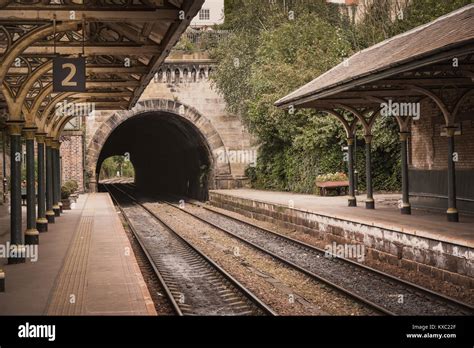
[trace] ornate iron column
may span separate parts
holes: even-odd
[[[366,167],[366,180],[367,192],[366,205],[366,209],[375,209],[375,202],[373,196],[372,171],[371,173],[371,147],[372,135],[365,135],[365,145]]]
[[[447,127],[448,151],[448,165],[447,169],[448,179],[448,204],[447,217],[448,221],[453,222],[459,222],[459,216],[456,203],[456,188],[455,163],[454,159],[455,147],[454,137],[455,133],[455,128],[451,127]]]
[[[62,176],[62,171],[61,162],[60,149],[61,143],[60,141],[56,141],[56,160],[57,166],[56,164],[57,176],[58,180],[57,183],[57,187],[58,205],[60,208],[60,213],[63,213],[63,205],[61,201],[61,196]]]
[[[53,210],[53,176],[52,153],[52,147],[51,149],[52,142],[52,138],[46,137],[45,141],[46,147],[46,211],[46,216],[48,223],[55,223],[55,214]]]
[[[354,138],[352,137],[347,139],[348,147],[348,163],[349,185],[349,193],[348,206],[351,207],[356,207],[357,203],[355,195],[355,188],[354,165]]]
[[[26,159],[27,203],[27,229],[25,233],[25,243],[28,245],[34,245],[39,243],[39,233],[36,227],[36,206],[35,171],[34,148],[34,143],[36,128],[25,128],[24,133],[26,141]]]
[[[37,201],[38,207],[37,214],[38,216],[36,222],[37,228],[39,232],[46,232],[48,229],[48,221],[46,218],[46,198],[45,175],[45,134],[38,133],[36,134],[37,148],[37,155],[38,177],[37,179],[38,183],[38,196]]]
[[[23,125],[23,122],[19,121],[12,121],[7,123],[10,136],[11,158],[11,203],[10,215],[11,219],[10,223],[11,235],[10,244],[10,255],[7,263],[12,264],[25,262],[25,254],[24,235],[22,229],[21,182],[21,162],[22,158],[21,145],[21,133]]]
[[[59,204],[60,196],[58,191],[59,181],[59,175],[58,177],[59,170],[58,165],[59,161],[58,160],[57,141],[52,140],[51,152],[52,162],[52,182],[53,204],[53,210],[56,218],[60,216],[60,208]]]
[[[407,215],[411,214],[411,206],[409,202],[409,189],[408,166],[408,140],[409,132],[400,132],[401,153],[402,187],[402,203],[400,208],[401,210],[401,214],[405,214]]]

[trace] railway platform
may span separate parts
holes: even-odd
[[[9,265],[2,258],[3,268],[6,274],[6,291],[0,294],[0,315],[156,315],[155,309],[132,249],[110,197],[106,192],[81,195],[74,208],[63,213],[54,224],[50,224],[48,232],[41,233],[37,253],[37,260],[27,258],[25,263]],[[8,233],[0,236],[2,245],[7,242]]]
[[[410,271],[414,271],[437,279],[472,288],[474,283],[474,217],[461,216],[460,222],[455,224],[448,222],[444,215],[423,210],[413,210],[412,215],[401,215],[397,207],[398,195],[375,195],[376,210],[369,210],[362,207],[347,207],[347,197],[323,197],[306,194],[297,194],[285,192],[265,191],[249,189],[239,189],[235,190],[214,190],[210,192],[210,204],[237,212],[252,218],[279,224],[292,229],[303,231],[327,243],[350,244],[360,244],[365,246],[367,258],[387,263]],[[364,197],[358,196],[358,201],[363,202]]]

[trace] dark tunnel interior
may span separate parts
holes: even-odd
[[[203,200],[207,198],[208,185],[210,165],[209,152],[206,142],[199,130],[190,122],[174,114],[161,112],[153,112],[135,116],[127,120],[113,130],[103,147],[100,154],[95,174],[99,174],[102,162],[110,156],[128,154],[135,170],[135,182],[137,189],[143,192],[155,194],[170,194]]]

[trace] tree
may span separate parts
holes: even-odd
[[[260,159],[256,169],[255,182],[259,187],[305,191],[312,190],[312,177],[317,174],[315,167],[317,162],[315,156],[307,157],[307,148],[323,150],[328,145],[339,144],[343,133],[339,124],[326,117],[316,117],[315,111],[301,110],[290,116],[273,105],[276,100],[329,69],[351,53],[351,46],[345,37],[344,32],[331,23],[338,19],[323,2],[313,1],[286,2],[287,8],[283,9],[281,0],[275,5],[265,2],[243,1],[244,7],[239,8],[239,16],[230,20],[233,34],[216,49],[212,53],[219,63],[213,77],[214,83],[223,94],[230,111],[240,115],[253,133],[258,136],[260,144]],[[306,138],[309,123],[318,123],[319,137]]]
[[[128,178],[132,178],[135,176],[133,164],[123,156],[112,156],[103,161],[100,172],[99,176],[100,180],[113,178],[117,176],[117,172],[119,172],[121,176]]]
[[[214,84],[224,97],[230,112],[240,116],[258,140],[260,147],[257,167],[248,169],[248,174],[256,187],[272,189],[312,192],[316,175],[344,170],[345,165],[342,159],[341,146],[345,140],[345,135],[338,121],[310,110],[299,110],[291,115],[273,106],[274,102],[325,72],[355,52],[424,23],[471,2],[467,0],[440,1],[434,0],[411,0],[402,9],[403,15],[398,16],[392,1],[386,0],[371,1],[361,22],[353,24],[339,12],[337,6],[328,5],[325,1],[303,0],[268,1],[256,0],[226,0],[226,22],[223,27],[233,32],[210,53],[218,61],[217,66],[211,77]],[[375,125],[373,145],[373,175],[375,190],[396,190],[400,187],[399,152],[397,126],[392,118],[379,118]],[[357,154],[357,168],[361,175],[361,184],[363,189],[365,168],[363,152],[361,147]],[[357,132],[361,138],[361,129]]]

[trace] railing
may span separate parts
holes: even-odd
[[[181,83],[188,83],[204,81],[208,79],[212,71],[212,66],[207,64],[202,65],[200,64],[188,64],[183,66],[171,65],[164,65],[155,75],[153,79],[154,83],[172,83],[176,84]]]
[[[226,30],[196,30],[189,27],[182,36],[180,40],[174,48],[175,50],[192,52],[197,51],[205,51],[209,49],[218,45],[221,41],[226,39],[230,32]]]

